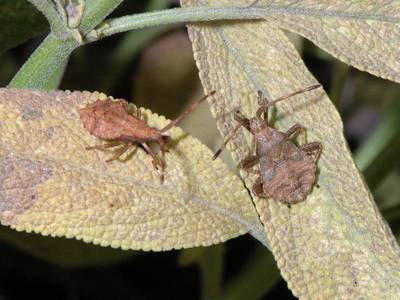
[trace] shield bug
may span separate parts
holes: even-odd
[[[307,143],[303,145],[298,146],[292,142],[291,138],[297,133],[305,129],[297,123],[284,133],[272,127],[268,123],[268,109],[278,102],[298,94],[317,89],[321,85],[314,85],[284,96],[269,102],[265,99],[260,90],[258,93],[258,99],[259,107],[256,112],[256,116],[249,119],[244,117],[239,110],[235,111],[234,119],[239,123],[228,136],[220,148],[215,154],[213,160],[218,156],[229,141],[235,134],[240,127],[244,127],[254,135],[256,143],[256,153],[244,159],[239,163],[239,167],[251,173],[259,175],[255,183],[252,188],[253,193],[258,197],[267,198],[272,198],[278,201],[288,204],[294,204],[305,200],[307,196],[311,191],[316,181],[317,162],[322,150],[322,144],[318,142]],[[259,166],[254,170],[255,165]]]
[[[79,111],[81,120],[85,129],[91,134],[98,138],[109,141],[108,143],[94,146],[86,147],[87,150],[97,149],[104,150],[112,147],[121,146],[107,162],[117,159],[125,153],[130,148],[139,145],[143,148],[145,152],[151,156],[153,165],[156,169],[161,168],[161,172],[160,179],[162,184],[164,180],[164,170],[165,166],[164,159],[165,154],[168,150],[169,136],[163,134],[168,130],[173,127],[191,112],[207,98],[215,93],[215,90],[191,105],[175,119],[161,129],[150,127],[141,117],[140,110],[137,109],[132,115],[128,111],[128,102],[124,100],[115,100],[109,99],[96,101],[87,105]],[[160,145],[161,159],[155,154],[148,144],[150,142],[155,142]]]

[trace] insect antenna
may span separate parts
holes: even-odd
[[[262,113],[264,113],[267,108],[276,104],[276,103],[296,95],[309,91],[310,91],[318,88],[322,86],[320,84],[316,84],[300,90],[294,92],[280,97],[272,101],[267,101],[263,104],[257,109],[256,115],[259,119],[261,117]],[[261,91],[258,91],[260,99],[263,98]]]
[[[213,91],[211,92],[195,102],[184,111],[175,119],[159,131],[162,133],[168,130],[173,127],[178,123],[188,114],[194,110],[205,100],[216,93],[216,91]]]
[[[226,146],[228,142],[232,139],[238,130],[242,125],[240,122],[229,134],[227,138],[225,140],[221,146],[215,153],[212,158],[212,160],[215,160],[220,154]]]
[[[274,105],[278,102],[284,100],[288,98],[296,95],[299,94],[316,89],[322,86],[320,84],[316,84],[303,89],[297,91],[287,95],[283,96],[280,97],[272,101],[268,102],[269,105]]]

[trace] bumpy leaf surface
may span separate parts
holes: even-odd
[[[250,231],[265,243],[264,234],[256,212],[240,179],[231,173],[221,161],[211,162],[212,154],[210,150],[178,128],[169,131],[174,143],[166,157],[166,175],[164,185],[160,184],[159,173],[153,168],[150,157],[140,149],[108,164],[104,161],[112,155],[109,151],[85,151],[86,146],[105,143],[85,131],[80,120],[78,110],[96,99],[107,98],[104,94],[84,92],[50,92],[0,89],[0,222],[20,231],[32,231],[46,235],[75,238],[105,246],[120,247],[124,249],[163,250],[214,244]],[[161,128],[169,122],[164,118],[154,115],[143,109],[143,115],[147,118],[149,125]]]
[[[343,128],[340,116],[324,92],[320,89],[294,97],[277,105],[276,128],[286,130],[295,123],[299,123],[307,129],[307,141],[320,141],[324,148],[319,164],[318,185],[304,202],[289,207],[276,201],[254,197],[255,202],[280,270],[294,294],[300,298],[319,299],[394,299],[400,296],[400,251],[390,230],[380,214],[361,176],[355,166],[343,135]],[[316,81],[306,68],[293,46],[275,23],[263,21],[243,22],[230,22],[189,25],[189,31],[202,81],[206,91],[217,90],[217,96],[212,102],[213,112],[221,132],[226,136],[237,124],[233,119],[233,111],[238,108],[248,117],[254,116],[257,107],[256,92],[260,89],[270,100],[315,84]],[[388,78],[395,78],[384,65],[378,65],[381,59],[389,57],[385,62],[395,71],[399,61],[391,58],[397,56],[398,47],[378,45],[383,52],[375,56],[373,50],[366,61],[367,51],[353,51],[352,56],[375,70],[365,69]],[[229,147],[236,162],[254,153],[254,138],[243,129],[232,141]],[[366,33],[357,40],[357,44],[374,44],[378,38],[371,28],[382,31],[372,26],[364,28]],[[232,5],[231,1],[210,1],[184,0],[183,5]],[[330,23],[336,30],[345,27],[349,30],[352,25],[335,18],[338,24]],[[329,40],[333,43],[342,38],[343,32],[332,30]],[[299,6],[312,1],[275,1],[286,5]],[[243,173],[248,188],[254,184],[256,177]],[[300,28],[304,19],[290,22],[294,29]],[[350,52],[350,45],[340,44],[338,51]],[[319,24],[322,28],[309,30],[317,37],[325,28]],[[339,1],[325,1],[319,6],[324,12],[324,5],[339,3]],[[235,1],[235,5],[250,5],[252,1]],[[272,1],[257,1],[256,6],[269,5]],[[357,4],[373,1],[340,1]],[[320,22],[333,22],[328,18],[321,18]]]
[[[261,8],[266,7],[283,13],[269,14],[267,19],[290,31],[295,32],[305,37],[341,60],[353,66],[378,76],[400,82],[400,1],[385,1],[331,0],[327,1],[309,0],[298,1],[288,0],[275,0],[271,1],[261,0],[254,5]]]

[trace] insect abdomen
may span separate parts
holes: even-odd
[[[315,177],[316,167],[310,158],[306,157],[302,160],[288,160],[277,166],[273,170],[273,176],[267,176],[270,178],[264,178],[263,183],[263,190],[268,196],[282,202],[291,204],[303,201],[311,191],[315,181]]]

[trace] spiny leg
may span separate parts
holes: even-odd
[[[312,143],[308,143],[301,146],[301,149],[309,154],[315,153],[314,160],[315,161],[317,161],[318,160],[323,149],[323,147],[321,143],[319,142],[310,142]]]
[[[162,170],[161,175],[161,183],[162,185],[164,181],[165,167],[165,153],[168,152],[169,152],[169,147],[170,137],[166,135],[162,135],[161,138],[161,140],[159,142],[161,154],[161,166]]]
[[[171,145],[170,146],[171,140],[170,136],[166,135],[162,135],[161,138],[160,144],[160,148],[162,148],[165,153],[168,153]]]
[[[248,118],[244,117],[242,113],[238,110],[236,110],[234,114],[234,120],[236,121],[249,131],[250,131],[250,120]]]
[[[110,159],[106,160],[107,163],[117,159],[125,153],[132,145],[132,143],[126,143],[122,148],[118,149],[115,153]]]
[[[268,195],[266,195],[263,189],[262,180],[262,178],[260,177],[258,177],[255,183],[252,188],[252,192],[258,197],[263,198],[268,198]]]
[[[160,166],[161,168],[161,175],[160,179],[161,183],[162,184],[164,180],[164,162],[158,158],[151,148],[145,143],[141,143],[142,146],[145,150],[152,158],[152,163],[156,170],[158,170],[158,167],[156,166]]]
[[[158,167],[156,166],[162,166],[162,164],[158,157],[156,155],[150,147],[145,143],[141,143],[141,146],[144,148],[145,152],[151,156],[153,160],[152,162],[154,167],[158,170]]]
[[[121,145],[120,141],[119,143],[113,143],[103,144],[99,145],[89,146],[84,149],[89,150],[95,150],[93,149],[100,150],[105,150],[109,148],[114,147]]]
[[[259,161],[259,157],[257,156],[250,156],[240,161],[239,166],[241,168],[250,173],[256,174],[260,174],[258,170],[252,170],[251,168],[255,166]]]
[[[263,116],[263,118],[266,122],[268,126],[268,108],[269,104],[268,100],[264,97],[262,91],[258,90],[260,91],[257,92],[258,94],[257,100],[259,107],[256,112],[256,116],[258,119],[262,119],[262,114]]]
[[[305,142],[307,141],[305,128],[303,127],[299,124],[296,124],[289,128],[286,133],[288,137],[288,138],[292,138],[292,136],[298,133],[304,133],[304,139],[303,143],[307,143]]]
[[[288,137],[290,137],[294,134],[300,131],[304,131],[305,129],[301,125],[297,124],[296,124],[294,125],[288,130],[287,129],[286,135],[287,133]]]

